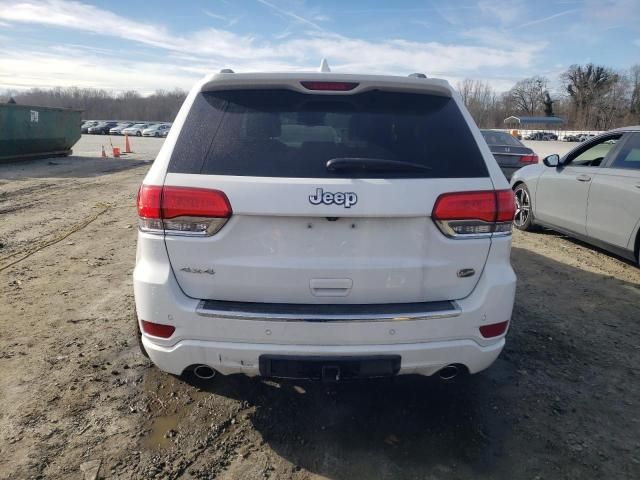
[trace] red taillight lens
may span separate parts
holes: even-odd
[[[142,320],[142,328],[145,333],[152,336],[163,338],[169,338],[175,332],[175,327],[171,325],[161,324],[151,322]]]
[[[481,192],[467,192],[449,193],[443,194],[438,198],[434,207],[432,217],[436,220],[466,220],[475,219],[487,222],[494,222],[496,213],[495,195],[493,191],[483,191]]]
[[[305,88],[309,90],[322,91],[349,91],[354,89],[360,84],[355,82],[338,82],[316,81],[302,81],[301,83]]]
[[[145,218],[160,219],[161,217],[161,205],[162,187],[158,186],[142,185],[138,191],[137,200],[137,205],[138,215]]]
[[[197,188],[189,188],[166,186],[163,188],[162,201],[162,218],[169,219],[182,216],[216,218],[227,218],[231,216],[231,207],[225,194],[222,191]]]
[[[481,335],[485,338],[490,338],[499,336],[505,333],[508,327],[509,321],[505,321],[503,322],[480,326],[479,328]]]
[[[514,216],[516,207],[514,194],[512,190],[508,189],[509,190],[501,190],[496,192],[497,206],[497,222],[511,222]]]
[[[524,164],[536,164],[539,162],[539,158],[536,154],[532,154],[530,155],[525,155],[520,157],[519,163]]]
[[[509,233],[511,229],[511,224],[515,210],[515,203],[512,190],[502,190],[500,191],[481,191],[446,193],[439,196],[432,212],[432,217],[442,232],[446,235],[452,237],[486,236],[495,233]]]
[[[221,191],[208,189],[184,187],[164,186],[166,187],[142,185],[138,193],[137,201],[140,230],[149,233],[164,233],[176,235],[209,236],[214,234],[222,228],[232,214],[232,210],[227,196]]]

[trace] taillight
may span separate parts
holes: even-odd
[[[169,338],[175,332],[175,327],[171,325],[161,324],[151,322],[142,320],[142,328],[145,333],[152,336],[163,338]]]
[[[340,82],[318,81],[302,81],[301,83],[305,88],[309,90],[320,91],[349,91],[354,89],[360,84],[355,82]]]
[[[535,154],[532,154],[528,155],[520,156],[519,163],[524,164],[537,164],[539,161],[539,157]]]
[[[436,201],[432,213],[432,217],[439,229],[446,235],[453,238],[468,238],[490,236],[494,234],[507,234],[511,232],[513,216],[515,212],[515,203],[513,192],[510,190],[461,192],[447,193],[440,195]]]
[[[184,187],[142,185],[139,190],[137,201],[140,231],[152,233],[163,233],[175,235],[209,236],[218,232],[231,216],[232,210],[227,197],[224,193],[218,190]]]
[[[509,321],[505,321],[503,322],[480,326],[479,328],[481,335],[485,338],[490,338],[499,336],[505,333],[506,330],[509,323]]]

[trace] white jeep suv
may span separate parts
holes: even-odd
[[[453,376],[462,370],[473,374],[490,366],[502,350],[513,306],[516,279],[510,264],[511,233],[514,204],[512,191],[458,94],[444,81],[417,74],[408,77],[314,73],[234,73],[226,70],[202,80],[191,90],[138,194],[139,231],[134,282],[136,306],[143,349],[160,369],[177,375],[192,369],[199,378],[221,373],[332,380],[410,374]]]

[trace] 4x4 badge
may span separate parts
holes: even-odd
[[[349,208],[357,203],[357,195],[353,192],[324,192],[322,188],[317,188],[315,195],[309,195],[309,202],[313,205],[325,204],[326,205],[342,205],[346,208]]]

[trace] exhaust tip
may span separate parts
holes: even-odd
[[[208,380],[214,378],[216,374],[216,371],[210,367],[206,365],[197,365],[193,370],[194,375],[198,378],[204,380]]]
[[[460,371],[460,370],[457,366],[452,364],[447,366],[443,368],[438,372],[439,376],[442,380],[451,380],[459,375]]]

